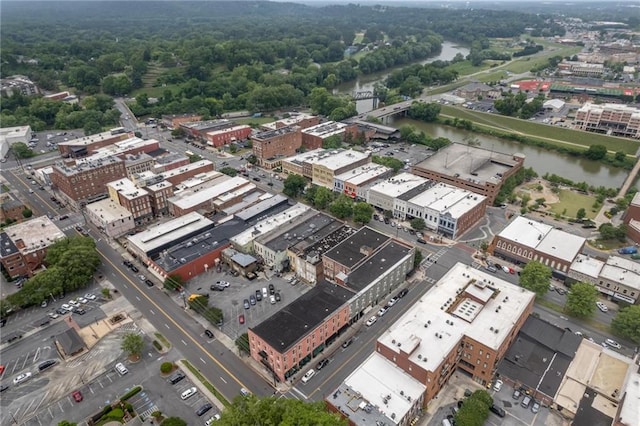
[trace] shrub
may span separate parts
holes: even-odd
[[[118,408],[115,408],[106,415],[106,418],[114,420],[120,420],[124,417],[124,413],[122,409]]]
[[[152,340],[154,341],[152,343],[155,348],[159,351],[163,350],[162,349],[162,345],[156,340]]]
[[[124,395],[120,398],[122,402],[128,399],[129,399],[138,393],[142,390],[142,387],[140,386],[136,386],[130,390]]]
[[[174,366],[173,363],[169,362],[163,362],[161,365],[160,370],[163,374],[167,374],[171,372],[172,371]]]

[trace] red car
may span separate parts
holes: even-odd
[[[80,402],[83,400],[83,397],[80,391],[77,390],[72,393],[72,397],[73,397],[75,401],[79,403]]]
[[[0,375],[2,375],[5,369],[4,365],[0,365]]]
[[[239,322],[240,324],[244,324],[245,322],[245,318],[244,314],[240,314],[239,317]]]

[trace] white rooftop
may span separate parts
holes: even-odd
[[[388,421],[395,424],[406,416],[414,404],[425,392],[426,386],[415,379],[377,352],[373,352],[368,358],[345,379],[344,384],[357,393],[387,417]]]
[[[335,179],[349,183],[357,186],[364,182],[368,182],[378,176],[388,173],[391,169],[385,166],[373,163],[370,163],[341,174],[335,177]]]
[[[314,150],[298,154],[294,156],[288,157],[282,160],[283,161],[295,163],[300,163],[309,161],[313,161],[320,158],[320,156],[329,151],[323,148],[319,148]]]
[[[457,219],[486,200],[486,197],[481,195],[465,191],[467,194],[465,197],[446,210],[452,217]]]
[[[220,130],[210,131],[212,132],[207,132],[206,135],[211,136],[219,135],[220,134],[224,134],[235,131],[248,128],[250,127],[247,125],[237,125],[232,127]]]
[[[288,223],[291,223],[293,219],[310,209],[308,206],[298,203],[283,212],[273,216],[271,216],[257,223],[251,228],[246,230],[231,238],[231,242],[239,247],[244,247],[256,238],[274,230]]]
[[[613,282],[617,282],[624,286],[640,290],[640,265],[637,263],[629,259],[617,256],[610,256],[600,273],[600,278],[603,278]]]
[[[63,146],[68,145],[73,146],[84,145],[88,145],[105,139],[109,139],[113,137],[120,136],[122,135],[122,133],[112,134],[110,129],[109,131],[104,132],[87,136],[85,136],[67,141],[59,142],[57,146]],[[131,132],[126,134],[132,134]]]
[[[175,194],[176,196],[182,191],[200,189],[213,186],[230,179],[231,177],[216,171],[209,171],[207,172],[199,173],[192,177],[183,181],[176,185]]]
[[[456,188],[452,188],[436,200],[428,207],[436,211],[441,212],[445,211],[471,194],[467,191],[460,189]]]
[[[46,216],[41,216],[32,218],[32,219],[9,226],[4,229],[7,235],[16,246],[19,251],[24,254],[33,252],[45,248],[66,237],[62,230],[51,220]],[[23,244],[17,244],[20,239]]]
[[[107,183],[110,193],[112,190],[117,192],[121,195],[130,200],[133,199],[148,195],[148,193],[145,189],[137,187],[129,178],[123,178],[118,180]]]
[[[324,155],[314,162],[314,166],[320,166],[325,167],[330,170],[336,170],[363,159],[369,157],[369,154],[352,150],[347,150],[343,151],[334,151],[329,155]]]
[[[640,424],[640,399],[640,374],[634,371],[628,378],[625,386],[621,394],[626,395],[619,414],[619,424],[627,426],[631,426]]]
[[[517,242],[522,245],[532,248],[535,248],[542,240],[553,228],[552,226],[521,216],[517,216],[505,229],[499,233],[499,236],[505,239]]]
[[[124,218],[128,218],[132,217],[132,213],[127,210],[126,208],[115,202],[109,198],[101,200],[86,205],[86,209],[93,213],[95,216],[100,218],[102,222],[108,224]]]
[[[249,183],[248,179],[239,176],[236,176],[212,186],[194,191],[185,191],[176,196],[170,198],[167,200],[181,209],[188,209],[199,205],[205,202],[216,198],[228,192],[234,191]]]
[[[0,138],[5,138],[10,136],[13,137],[23,137],[30,136],[29,134],[31,130],[30,126],[17,126],[13,127],[6,127],[0,128]]]
[[[215,205],[223,204],[234,199],[235,198],[249,193],[254,191],[258,187],[254,184],[250,183],[236,190],[225,193],[217,197],[213,204],[217,204]]]
[[[195,233],[199,230],[204,230],[214,223],[197,212],[193,212],[150,228],[137,234],[127,237],[130,243],[134,245],[144,252],[147,253],[156,248],[161,247],[188,234]]]
[[[346,123],[330,121],[328,122],[322,123],[302,130],[303,133],[320,137],[324,139],[334,135],[342,134],[344,131],[344,129],[349,126]]]
[[[161,174],[165,179],[181,174],[185,173],[191,170],[199,168],[213,163],[209,160],[204,159],[196,162],[185,165],[176,169],[172,169],[165,172]]]
[[[261,127],[273,130],[277,129],[277,123],[281,124],[281,127],[285,127],[297,124],[301,121],[313,117],[313,115],[302,113],[291,113],[290,117],[279,120],[269,123],[262,124]]]
[[[435,286],[424,295],[412,306],[378,339],[378,343],[387,347],[394,352],[402,351],[409,354],[409,360],[433,372],[465,336],[497,350],[509,335],[513,326],[524,313],[535,297],[534,293],[500,279],[493,275],[458,262]],[[478,299],[486,301],[484,305],[472,299],[471,295]]]
[[[547,254],[554,257],[570,262],[579,254],[586,241],[584,237],[579,236],[563,231],[556,229],[552,229],[540,242],[536,248],[538,252]]]
[[[429,180],[409,173],[402,173],[391,178],[387,179],[372,186],[369,191],[377,192],[390,197],[395,198],[427,182]]]
[[[570,270],[584,275],[592,278],[597,279],[601,271],[605,264],[606,263],[597,259],[583,254],[579,254],[571,265]]]
[[[636,192],[631,202],[631,205],[639,206],[640,204],[640,191],[638,192]]]

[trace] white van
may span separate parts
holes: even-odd
[[[315,370],[313,369],[311,369],[303,376],[301,381],[304,383],[307,383],[315,374]]]
[[[117,363],[115,366],[115,370],[121,375],[125,375],[128,373],[128,369],[121,363]]]
[[[262,294],[265,299],[267,298],[269,294],[266,287],[263,287],[262,290]]]

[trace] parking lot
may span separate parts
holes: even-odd
[[[277,277],[270,271],[266,271],[268,277],[262,271],[255,280],[251,281],[241,276],[236,277],[223,270],[222,272],[212,271],[197,276],[188,283],[188,293],[208,293],[210,297],[209,301],[210,305],[222,309],[224,317],[224,324],[221,330],[233,339],[246,332],[248,327],[255,326],[309,290],[309,287],[301,283],[293,285],[287,280],[294,275],[290,273]],[[262,294],[262,289],[266,288],[269,294],[269,284],[273,284],[275,292],[280,294],[280,300],[272,305],[269,295],[258,302],[256,296],[256,290]],[[214,291],[209,288],[218,281],[225,281],[231,284],[222,291]],[[249,308],[245,310],[244,303],[245,299],[249,301]],[[240,315],[244,316],[244,324],[240,324]],[[251,295],[255,300],[255,304],[251,304]]]
[[[373,155],[389,157],[395,158],[405,163],[404,171],[408,172],[411,166],[421,162],[435,153],[422,145],[413,145],[402,142],[401,143],[385,144],[389,146],[384,147],[379,144],[372,144]]]

